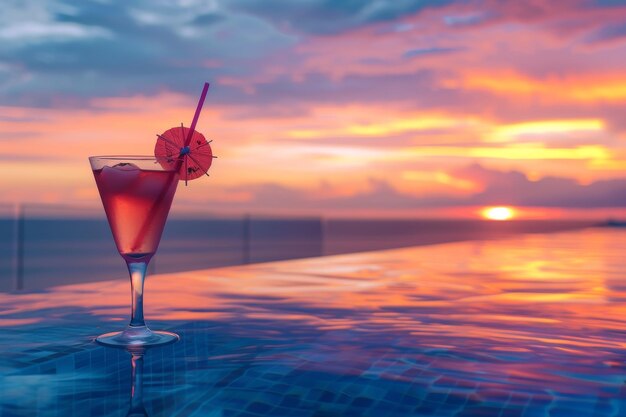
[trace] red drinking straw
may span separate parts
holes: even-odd
[[[197,106],[190,128],[189,132],[184,144],[185,147],[189,146],[194,131],[202,109],[210,84],[207,82],[205,82],[200,98],[198,102]]]
[[[190,127],[182,149],[181,150],[181,155],[183,149],[188,148],[192,138],[198,120],[210,85],[208,82],[205,82],[203,88],[201,95],[199,99],[195,113]],[[182,163],[187,161],[187,157],[185,155],[183,158],[179,158],[175,166],[175,171],[180,171]],[[185,185],[187,185],[187,173],[185,167]]]
[[[198,120],[210,85],[208,82],[205,82],[203,88],[200,98],[198,102],[196,110],[187,136],[185,139],[183,146],[180,150],[181,152],[175,166],[175,171],[179,172],[183,163],[187,159],[184,157],[181,158],[183,149],[188,148],[189,145]],[[187,184],[187,180],[185,180],[185,184]],[[181,123],[181,130],[183,126]]]
[[[185,140],[184,147],[188,147],[191,141],[191,139],[201,112],[202,107],[206,98],[210,83],[205,82],[191,125],[187,138]],[[164,189],[162,193],[160,194],[151,208],[140,230],[135,243],[135,247],[138,246],[141,238],[147,231],[147,229],[150,225],[150,220],[153,216],[157,208],[165,196],[167,190],[170,186],[170,183]],[[179,159],[175,167],[175,172],[179,172],[184,158],[179,158]],[[172,180],[176,180],[175,175]]]

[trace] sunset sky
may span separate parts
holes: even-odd
[[[512,206],[531,217],[621,215],[626,199],[626,1],[612,0],[449,1],[443,0],[354,1],[308,0],[299,1],[253,0],[105,1],[9,0],[0,14],[0,203],[41,203],[98,206],[100,202],[86,157],[101,154],[151,154],[158,134],[183,122],[189,126],[204,81],[212,83],[197,129],[213,142],[216,159],[208,177],[178,188],[175,210],[192,211],[394,216],[467,215],[487,206]]]

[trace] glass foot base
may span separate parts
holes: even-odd
[[[173,343],[179,340],[179,336],[174,333],[163,331],[153,331],[145,326],[138,327],[128,326],[124,331],[118,332],[114,332],[101,335],[96,338],[96,342],[103,345],[122,348],[131,347],[147,347],[163,345]]]

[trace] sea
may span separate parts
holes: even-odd
[[[246,215],[239,218],[169,219],[158,252],[150,264],[149,273],[164,273],[347,253],[373,251],[421,245],[430,245],[456,241],[497,239],[523,233],[546,233],[594,226],[592,221],[545,221],[533,220],[500,222],[475,220],[340,219],[326,218],[257,218]],[[18,217],[8,216],[0,219],[0,291],[37,291],[53,286],[116,279],[127,279],[126,266],[117,252],[106,220],[90,218]]]

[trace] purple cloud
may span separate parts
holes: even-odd
[[[590,43],[598,43],[617,39],[622,38],[626,36],[626,23],[621,22],[619,23],[611,24],[600,28],[596,30],[591,34],[587,36],[587,41]]]
[[[515,171],[505,172],[487,169],[480,165],[474,164],[454,172],[455,177],[476,181],[484,185],[483,191],[464,197],[452,197],[440,195],[422,196],[418,197],[402,193],[386,181],[370,179],[370,190],[347,197],[313,198],[305,191],[273,184],[264,184],[234,188],[230,191],[244,191],[252,193],[254,197],[251,201],[238,204],[240,208],[282,209],[288,207],[320,210],[329,209],[372,209],[384,211],[425,208],[500,205],[509,205],[521,207],[604,208],[626,207],[626,178],[597,181],[584,186],[569,178],[555,177],[548,177],[535,181],[529,180],[525,174]]]
[[[623,6],[623,2],[535,2],[519,4],[512,2],[443,0],[351,1],[310,0],[302,2],[250,0],[191,2],[185,8],[175,2],[156,4],[147,0],[133,1],[85,2],[25,0],[19,4],[8,3],[0,15],[0,104],[40,107],[82,107],[90,98],[157,94],[164,90],[195,94],[204,80],[231,77],[242,79],[255,76],[267,66],[278,65],[285,71],[258,82],[258,92],[250,94],[237,87],[224,86],[214,91],[216,103],[264,102],[273,97],[263,90],[264,85],[272,88],[275,97],[295,95],[299,101],[315,101],[317,92],[348,101],[376,100],[380,91],[366,94],[363,85],[388,85],[385,91],[394,90],[397,77],[414,78],[433,71],[446,77],[441,68],[423,67],[411,74],[390,74],[360,81],[352,76],[341,80],[309,72],[307,82],[322,78],[318,90],[306,91],[290,77],[294,68],[302,75],[303,57],[291,52],[312,39],[332,42],[334,37],[372,25],[377,33],[386,26],[393,27],[396,37],[406,37],[417,27],[429,43],[404,51],[407,58],[474,50],[472,45],[439,46],[439,40],[454,37],[461,43],[469,34],[487,24],[502,24],[508,21],[541,23],[541,30],[562,30],[564,20],[576,37],[582,29],[599,40],[623,36],[624,28],[620,14],[623,8],[611,7],[612,18],[606,21],[585,17],[588,11],[603,11],[608,6]],[[513,67],[526,73],[550,75],[565,68],[579,68],[598,63],[597,59],[586,60],[566,59],[570,52],[568,48],[538,56],[502,57]],[[405,23],[427,10],[442,10],[440,26],[431,26],[431,22]],[[367,57],[363,60],[381,66],[398,64]],[[431,104],[436,107],[441,97],[434,91]],[[430,92],[418,91],[425,102],[432,97]],[[449,105],[459,97],[453,97],[445,103]],[[218,64],[206,65],[207,60]]]
[[[484,190],[466,199],[463,203],[473,205],[483,205],[504,204],[532,207],[600,208],[621,207],[626,205],[626,179],[599,180],[584,186],[573,179],[560,177],[546,177],[536,181],[529,180],[525,174],[517,171],[502,172],[487,169],[476,164],[456,172],[455,175],[465,178],[471,179],[475,178],[484,184]]]

